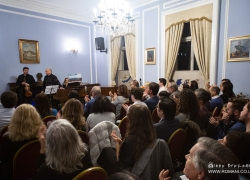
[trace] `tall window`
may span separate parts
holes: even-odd
[[[180,70],[199,70],[195,57],[192,47],[190,24],[189,21],[188,23],[184,23],[184,25],[182,37],[180,46],[177,57],[176,65],[175,67],[177,71]]]
[[[119,65],[118,70],[128,70],[128,66],[127,61],[126,53],[125,40],[123,35],[121,39],[121,45],[122,43],[121,47],[121,51]]]

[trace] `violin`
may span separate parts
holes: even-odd
[[[25,96],[28,97],[32,96],[32,92],[30,91],[30,87],[29,86],[25,86],[24,88],[25,92]]]

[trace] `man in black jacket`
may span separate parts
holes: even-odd
[[[32,87],[36,86],[35,85],[35,81],[32,75],[28,74],[29,70],[29,68],[28,67],[24,67],[23,70],[23,74],[19,75],[17,80],[16,83],[19,88],[17,94],[18,92],[18,101],[17,105],[24,104],[22,103],[27,103],[31,104],[32,102],[32,96],[27,97],[28,94],[25,95],[25,92],[29,90],[32,92]]]

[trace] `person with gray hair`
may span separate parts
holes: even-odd
[[[170,94],[176,91],[178,91],[178,87],[176,83],[174,82],[168,82],[167,87],[167,89]]]
[[[45,126],[41,127],[39,133],[39,139],[41,146],[40,150],[40,154],[38,166],[37,175],[36,180],[42,180],[46,179],[47,180],[72,179],[81,172],[86,169],[92,167],[90,156],[86,144],[82,142],[81,138],[79,137],[78,133],[71,123],[65,119],[59,119],[52,122],[47,130]]]
[[[99,86],[95,86],[91,89],[91,93],[90,91],[92,97],[94,98],[90,99],[89,95],[86,95],[84,99],[85,100],[84,115],[87,118],[91,112],[90,113],[92,105],[94,104],[95,100],[98,95],[101,95],[101,87]]]
[[[199,138],[197,143],[191,148],[190,153],[185,156],[186,160],[185,168],[184,168],[183,172],[188,179],[192,180],[196,179],[205,180],[220,180],[224,179],[229,180],[233,180],[237,179],[238,174],[234,173],[229,173],[230,169],[231,165],[238,165],[239,161],[237,157],[226,147],[221,144],[217,141],[209,138],[207,137],[203,137]],[[223,170],[228,173],[218,173],[218,170],[222,171]]]

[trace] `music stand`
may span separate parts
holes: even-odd
[[[50,102],[51,100],[51,94],[55,94],[57,91],[59,87],[59,85],[49,85],[51,86],[46,86],[45,90],[45,94],[49,95],[50,97]]]

